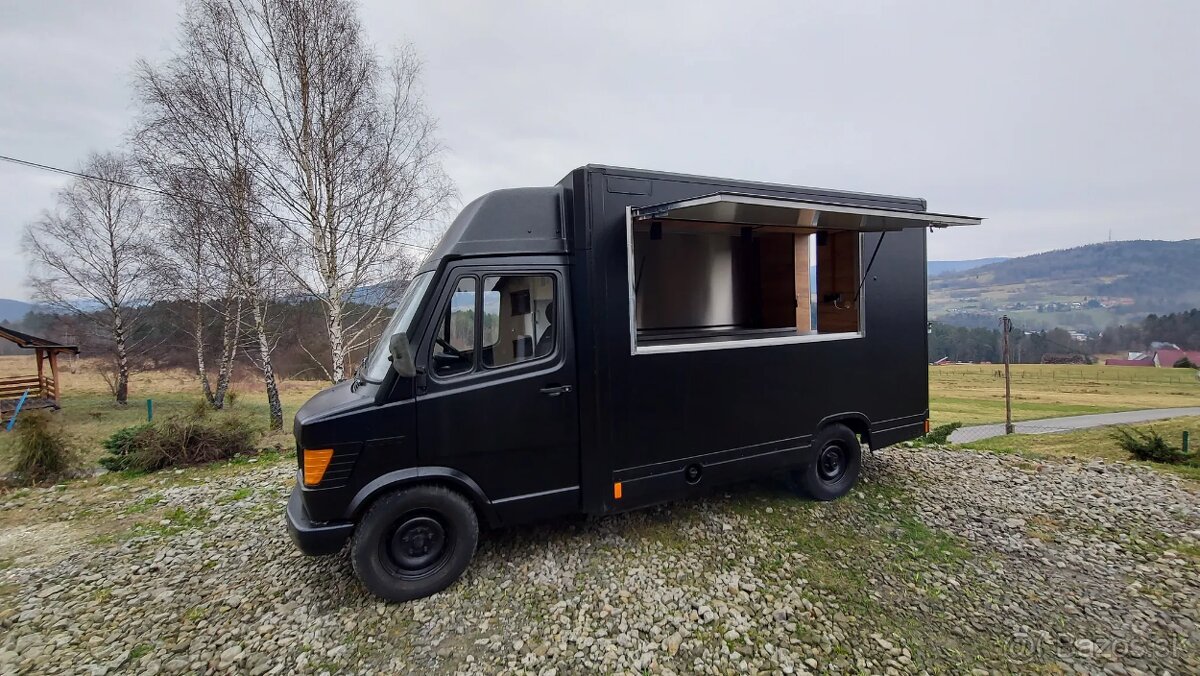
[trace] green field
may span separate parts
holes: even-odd
[[[1034,435],[1018,434],[996,437],[963,445],[968,448],[1006,453],[1017,453],[1034,459],[1047,458],[1097,458],[1112,461],[1136,462],[1112,438],[1113,430],[1110,426],[1069,432]],[[1189,431],[1191,438],[1190,452],[1200,451],[1200,415],[1139,424],[1134,427],[1140,430],[1154,430],[1176,448],[1182,445],[1182,432]],[[1172,465],[1138,462],[1143,465],[1174,472],[1185,478],[1200,481],[1200,466],[1190,465]]]
[[[1195,371],[1184,369],[1058,365],[1013,365],[1012,371],[1013,419],[1024,420],[1140,409],[1200,406],[1200,384]],[[1005,418],[1003,365],[950,365],[929,368],[931,421],[935,425],[957,422],[967,425],[1002,422]]]

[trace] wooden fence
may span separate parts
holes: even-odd
[[[43,398],[57,400],[58,395],[57,384],[52,377],[48,376],[39,377],[35,375],[0,378],[0,399],[13,399],[18,398],[28,389],[31,397]]]

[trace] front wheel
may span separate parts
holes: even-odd
[[[814,437],[813,444],[815,451],[812,462],[806,467],[792,472],[793,481],[799,491],[816,500],[823,501],[833,500],[843,496],[851,490],[857,481],[861,466],[861,446],[855,434],[842,424],[832,424],[822,428]]]
[[[381,598],[392,601],[404,601],[431,595],[446,588],[461,576],[472,558],[478,541],[478,522],[473,508],[461,494],[440,486],[415,486],[390,493],[376,500],[359,522],[351,543],[351,559],[356,575],[370,592]]]

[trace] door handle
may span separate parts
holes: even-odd
[[[540,392],[548,396],[555,397],[559,396],[565,393],[568,393],[572,391],[572,386],[568,385],[563,385],[559,386],[549,386],[541,388]]]

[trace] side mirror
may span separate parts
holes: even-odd
[[[391,336],[389,343],[389,350],[392,368],[402,377],[414,377],[416,373],[415,365],[406,333],[402,331]]]

